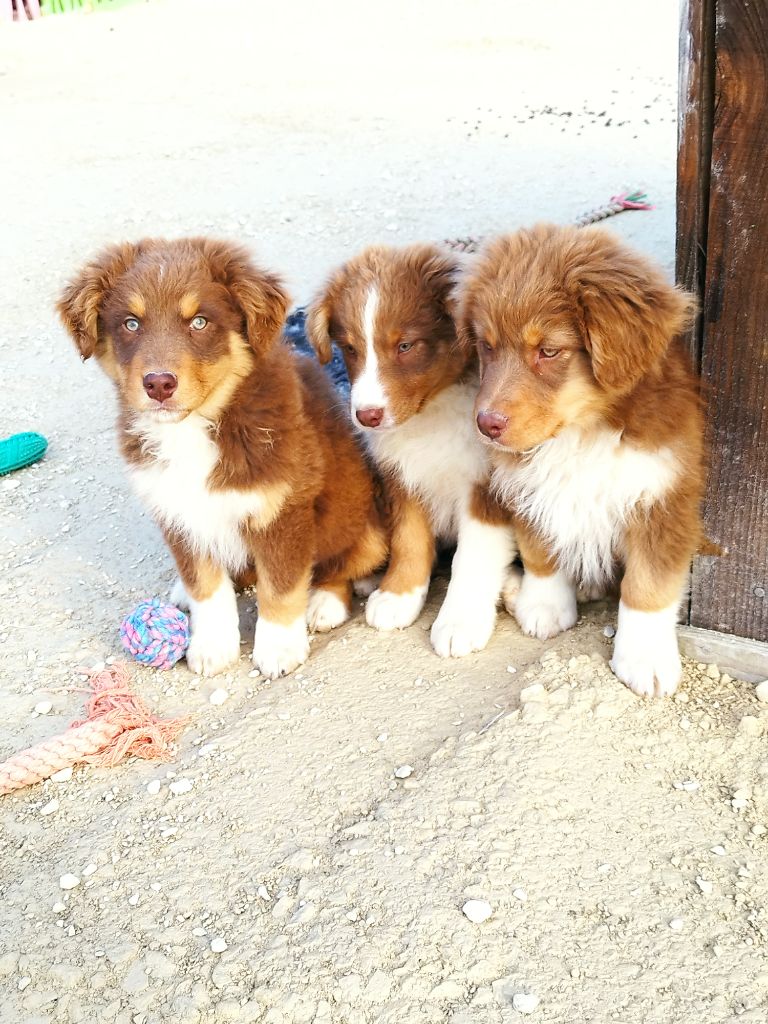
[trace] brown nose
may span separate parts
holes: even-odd
[[[480,431],[486,436],[494,440],[498,439],[506,427],[508,422],[508,417],[502,414],[491,411],[481,411],[477,416],[477,425]]]
[[[378,427],[383,420],[384,412],[384,408],[365,408],[356,410],[356,416],[359,422],[364,426],[372,428]]]
[[[152,372],[147,374],[143,377],[143,385],[149,397],[162,403],[162,402],[171,397],[177,388],[178,384],[178,380],[174,374],[166,371],[159,373]]]

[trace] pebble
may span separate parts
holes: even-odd
[[[706,668],[706,677],[713,679],[720,679],[720,671],[718,667],[714,664],[709,664]]]
[[[677,917],[669,920],[669,926],[672,930],[676,931],[680,931],[684,928],[684,923],[682,918]]]
[[[750,832],[753,835],[757,836],[761,836],[765,834],[768,830],[764,824],[760,823],[756,823],[751,827]]]
[[[700,876],[697,876],[695,880],[698,887],[703,894],[711,894],[713,890],[713,882],[704,879]]]
[[[603,635],[607,638],[614,638],[616,630],[612,625],[606,625],[603,630]]]
[[[762,736],[764,725],[762,719],[751,715],[744,715],[739,722],[739,730],[746,735],[756,737]]]
[[[91,875],[96,872],[97,868],[97,864],[91,862],[82,869],[82,875],[87,877]]]
[[[407,764],[405,764],[397,768],[394,773],[395,777],[399,779],[404,779],[410,777],[413,773],[413,767]]]
[[[538,1007],[540,1000],[536,994],[519,992],[514,994],[512,1000],[512,1004],[514,1009],[523,1014],[529,1014],[534,1012]]]
[[[526,902],[528,897],[526,890],[522,888],[515,888],[512,894],[515,898],[521,902]]]
[[[40,813],[47,816],[57,811],[60,805],[59,800],[54,798],[42,807]]]
[[[49,714],[52,708],[52,702],[45,700],[37,703],[34,707],[34,712],[39,715],[45,715]]]
[[[53,904],[52,909],[53,913],[62,913],[66,910],[66,906],[62,901],[58,901]]]
[[[60,889],[69,890],[76,888],[80,883],[80,878],[74,874],[68,873],[61,876],[59,880]]]
[[[20,978],[18,982],[18,991],[24,991],[28,986],[31,982],[31,977],[25,976]]]
[[[710,852],[718,856],[725,856],[726,852],[725,848],[721,845],[717,845],[710,848]]]
[[[151,780],[146,786],[146,792],[150,795],[156,795],[160,792],[161,786],[160,780]]]
[[[517,668],[515,666],[509,665],[506,667],[506,671],[510,674],[514,674],[517,672]]]
[[[58,783],[69,781],[72,777],[73,771],[72,767],[65,767],[50,776],[51,780]]]
[[[172,794],[177,795],[182,795],[191,791],[195,785],[192,779],[180,779],[170,783],[169,788]]]
[[[547,698],[547,692],[545,687],[540,683],[536,683],[522,689],[519,696],[520,703],[525,704],[530,702],[541,701]]]
[[[700,783],[695,780],[683,780],[674,782],[673,785],[675,789],[690,792],[697,791],[700,787]]]
[[[229,695],[225,689],[221,688],[217,688],[209,695],[209,702],[214,705],[220,706],[228,699]]]
[[[265,885],[261,884],[257,889],[257,893],[262,900],[268,901],[271,899],[270,895]]]
[[[755,694],[759,702],[768,703],[768,679],[758,683],[755,689]]]
[[[222,953],[227,950],[228,946],[224,938],[220,937],[215,937],[210,944],[210,948],[213,953]]]
[[[464,915],[473,923],[481,923],[488,919],[493,913],[492,907],[487,901],[471,899],[465,902],[462,908]]]

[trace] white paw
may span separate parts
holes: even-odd
[[[347,620],[349,613],[346,604],[335,594],[325,589],[317,589],[310,592],[307,609],[307,622],[309,630],[313,632],[327,632],[337,627]]]
[[[186,611],[190,611],[190,601],[181,578],[178,577],[171,590],[169,599],[171,604],[182,610]]]
[[[513,565],[508,568],[502,589],[502,599],[505,610],[512,616],[514,616],[518,598],[522,583],[523,575],[523,571],[519,566]]]
[[[378,630],[387,631],[406,628],[417,619],[425,603],[428,585],[423,585],[405,593],[399,594],[384,590],[375,590],[370,596],[366,604],[366,620],[369,625]]]
[[[238,660],[240,655],[240,639],[238,613],[235,594],[231,582],[227,577],[209,599],[199,601],[188,597],[191,625],[191,639],[186,654],[187,665],[193,673],[207,676],[216,675]]]
[[[259,616],[256,623],[253,654],[253,662],[265,677],[275,679],[286,675],[294,670],[309,657],[309,641],[305,618],[300,618],[286,626],[275,623]]]
[[[361,597],[369,597],[378,587],[382,577],[380,573],[361,578],[353,582],[353,590],[356,596]]]
[[[574,588],[565,575],[559,572],[547,577],[539,577],[529,571],[525,571],[515,606],[514,613],[523,632],[543,640],[554,636],[572,627],[577,621],[577,608]]]
[[[678,608],[677,604],[657,612],[643,612],[632,609],[620,602],[618,627],[610,666],[615,675],[636,694],[645,697],[662,697],[674,694],[682,674],[682,668],[675,629]]]
[[[474,607],[458,607],[445,601],[432,627],[430,636],[432,645],[436,653],[442,657],[460,657],[485,648],[492,634],[496,617],[496,608],[492,605],[483,607],[482,603],[477,602]]]

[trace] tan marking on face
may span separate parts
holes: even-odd
[[[146,314],[146,303],[143,297],[139,293],[134,293],[129,298],[127,303],[129,312],[137,318],[143,318]]]
[[[256,587],[257,591],[258,612],[260,616],[273,623],[288,627],[298,619],[302,619],[306,617],[311,572],[307,571],[297,585],[290,591],[279,593],[275,591],[264,575],[260,577]]]
[[[254,362],[253,350],[245,339],[233,330],[229,335],[230,347],[229,357],[210,366],[211,374],[208,378],[210,389],[202,403],[195,408],[206,419],[215,420],[221,411],[226,407],[239,384],[251,372]],[[212,376],[215,371],[215,380]]]
[[[179,310],[183,318],[187,319],[191,319],[197,314],[199,307],[199,296],[192,292],[186,292],[181,298],[179,302]]]

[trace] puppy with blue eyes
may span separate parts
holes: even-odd
[[[240,637],[235,585],[255,580],[258,608],[252,660],[264,675],[275,678],[296,669],[309,655],[308,630],[327,631],[349,617],[352,582],[373,572],[386,560],[387,546],[373,475],[334,390],[313,359],[296,356],[280,339],[288,299],[277,276],[258,268],[240,247],[202,237],[172,241],[153,239],[109,247],[84,266],[62,294],[57,309],[83,360],[93,356],[115,384],[119,407],[118,430],[130,480],[160,528],[177,565],[180,578],[171,599],[191,611],[191,638],[186,661],[193,672],[212,676],[239,659]]]
[[[488,495],[489,459],[474,426],[473,404],[479,385],[476,354],[458,345],[452,312],[454,291],[460,268],[458,256],[432,245],[416,245],[400,249],[373,246],[338,269],[308,310],[308,333],[322,363],[331,359],[333,340],[341,347],[351,382],[351,419],[360,431],[392,497],[391,550],[387,571],[366,605],[367,623],[380,630],[405,628],[417,619],[426,601],[437,540],[457,544],[447,595],[431,630],[432,646],[440,656],[462,656],[486,647],[493,631],[497,604],[516,550],[510,518]]]

